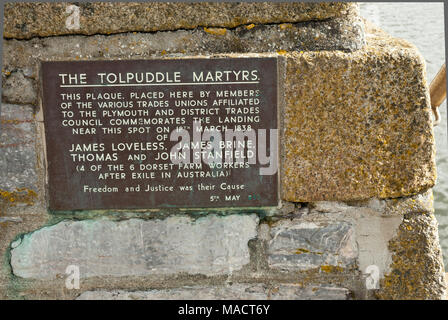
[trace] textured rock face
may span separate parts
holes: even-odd
[[[416,284],[409,288],[415,295],[417,290],[423,290],[421,284],[426,281],[430,281],[427,286],[429,290],[421,293],[421,297],[429,297],[429,291],[433,293],[432,297],[440,299],[445,291],[444,283],[440,282],[439,275],[443,273],[442,255],[438,246],[438,233],[435,221],[428,218],[432,216],[432,191],[411,197],[381,200],[377,199],[348,203],[323,201],[311,203],[301,211],[301,215],[290,219],[281,219],[271,225],[265,239],[267,243],[266,251],[268,264],[271,269],[284,272],[298,272],[306,270],[317,270],[325,273],[358,271],[364,274],[370,273],[373,268],[377,270],[375,288],[379,287],[379,279],[394,279],[395,283],[391,287],[391,293],[400,282],[406,287],[406,273],[415,265],[428,263],[429,268],[418,267],[420,271],[414,273],[413,280]],[[396,259],[403,259],[402,252],[407,252],[405,257],[410,260],[397,266]],[[407,231],[406,237],[414,237],[410,240],[400,241],[396,238],[403,238],[401,229]],[[411,295],[404,291],[397,290],[395,298]],[[417,228],[409,228],[409,222],[423,225]],[[408,216],[419,216],[412,221]],[[407,265],[410,269],[404,273],[403,270]],[[417,259],[412,258],[414,254],[419,255]]]
[[[424,60],[415,47],[406,42],[391,38],[384,34],[370,34],[366,48],[352,53],[334,52],[296,52],[287,54],[286,107],[284,116],[283,197],[286,201],[303,202],[322,200],[348,200],[367,199],[372,197],[385,198],[406,196],[424,191],[434,185],[436,176],[434,143],[430,104],[427,87]]]
[[[346,300],[350,298],[350,291],[344,288],[319,286],[313,286],[304,288],[298,285],[288,284],[277,286],[269,286],[261,284],[237,284],[223,287],[215,286],[202,286],[186,287],[174,289],[165,289],[144,291],[128,292],[119,290],[115,291],[92,291],[84,292],[76,300],[173,300],[220,300],[224,299],[241,300]]]
[[[186,217],[172,217],[162,220],[147,221],[135,219],[118,222],[103,220],[92,220],[75,222],[67,221],[35,231],[12,245],[14,248],[11,253],[11,263],[14,274],[18,277],[40,279],[55,279],[58,274],[64,274],[68,265],[79,265],[81,278],[96,276],[120,276],[185,273],[194,274],[227,274],[239,269],[249,262],[248,241],[256,236],[257,216],[243,216],[245,215],[222,217],[211,215],[194,221]]]
[[[35,38],[28,41],[4,40],[3,68],[12,74],[3,78],[7,86],[10,82],[9,78],[14,76],[14,71],[20,69],[31,78],[37,78],[39,60],[72,60],[148,58],[185,55],[224,53],[235,52],[276,52],[282,50],[340,50],[351,51],[360,49],[365,45],[363,23],[358,16],[349,19],[338,18],[325,21],[294,24],[266,25],[243,26],[220,33],[213,28],[188,30],[179,30],[171,32],[139,33],[120,34],[107,36],[103,35],[95,35],[90,37],[78,36]],[[9,92],[4,98],[11,100],[13,92]]]
[[[37,181],[36,170],[36,157],[35,142],[36,138],[35,134],[34,113],[33,107],[28,105],[24,106],[20,105],[2,104],[1,108],[0,123],[1,130],[0,135],[0,191],[7,192],[13,192],[18,189],[25,191],[25,189],[35,190]]]
[[[305,2],[291,3],[275,3],[271,2],[253,3],[159,3],[155,2],[147,3],[95,3],[79,3],[79,29],[70,29],[66,27],[66,20],[74,11],[66,11],[69,3],[9,3],[5,5],[4,37],[11,38],[26,39],[38,36],[47,36],[71,34],[107,34],[134,31],[161,31],[181,29],[191,29],[204,26],[233,28],[245,24],[269,24],[287,22],[298,22],[314,20],[321,20],[353,14],[357,14],[358,9],[357,4],[340,2],[310,3]]]
[[[2,91],[2,97],[4,101],[11,103],[26,104],[30,104],[35,105],[37,101],[37,91],[34,87],[34,82],[32,79],[25,77],[22,71],[17,71],[4,78],[5,80],[3,84]]]
[[[269,244],[268,259],[269,267],[284,270],[304,270],[316,268],[329,265],[344,268],[354,263],[358,252],[356,245],[353,226],[349,223],[344,221],[324,222],[309,222],[294,220],[287,220],[279,223],[270,229],[271,239]]]
[[[437,222],[433,213],[415,212],[404,216],[403,222],[400,226],[397,236],[389,242],[389,248],[393,255],[393,262],[391,265],[391,272],[387,274],[381,282],[381,288],[376,295],[381,299],[410,299],[414,300],[429,299],[442,299],[446,298],[446,290],[445,275],[438,235],[438,227]]]

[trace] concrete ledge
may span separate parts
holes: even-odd
[[[247,24],[266,24],[290,22],[298,22],[314,20],[324,20],[336,17],[358,14],[358,5],[354,3],[334,2],[312,3],[303,2],[291,3],[274,3],[270,2],[254,3],[203,3],[162,3],[158,2],[144,3],[118,3],[97,2],[93,3],[79,3],[79,28],[73,29],[66,28],[66,21],[69,16],[73,15],[73,11],[66,11],[70,3],[6,3],[4,10],[4,37],[8,38],[27,39],[34,37],[40,37],[73,34],[82,34],[86,35],[119,33],[135,31],[147,32],[197,28],[198,27],[220,27],[231,28]]]

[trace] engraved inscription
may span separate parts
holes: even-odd
[[[256,207],[278,206],[277,60],[273,58],[220,58],[209,59],[42,62],[41,70],[44,119],[47,148],[49,207],[54,210],[183,208]]]

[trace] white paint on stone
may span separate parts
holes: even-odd
[[[21,243],[21,239],[19,239],[11,243],[11,248],[13,249],[20,245]]]
[[[175,274],[179,273],[215,275],[228,274],[240,269],[249,262],[248,241],[256,236],[258,217],[254,215],[235,215],[225,216],[210,215],[195,220],[188,217],[173,216],[162,220],[148,220],[132,219],[119,222],[104,220],[63,221],[53,226],[45,227],[24,236],[21,243],[11,250],[11,262],[13,273],[21,278],[46,279],[54,279],[59,275],[64,273],[67,265],[76,265],[80,267],[81,278],[97,276],[139,276],[159,274]]]
[[[390,271],[390,265],[392,262],[392,258],[391,253],[388,248],[388,244],[391,239],[395,237],[398,229],[403,220],[403,216],[381,216],[367,210],[361,210],[360,215],[356,222],[356,239],[359,248],[358,265],[359,269],[365,274],[367,267],[372,265],[378,267],[380,274],[380,278]]]

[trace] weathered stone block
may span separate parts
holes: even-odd
[[[187,286],[179,288],[169,289],[156,289],[145,291],[130,292],[121,290],[111,291],[88,291],[81,294],[76,300],[185,300],[211,300],[234,299],[250,299],[259,300],[266,299],[266,294],[264,286],[257,284],[234,284],[229,286]]]
[[[30,104],[35,105],[37,101],[37,91],[34,86],[34,80],[29,78],[25,77],[24,73],[20,71],[15,71],[5,78],[2,85],[2,100],[9,103],[24,104]]]
[[[34,38],[28,41],[4,40],[3,68],[8,72],[16,70],[23,70],[23,74],[35,78],[41,60],[63,60],[116,59],[151,58],[170,55],[201,55],[236,52],[242,53],[253,52],[276,52],[282,50],[340,50],[351,51],[360,49],[365,45],[364,32],[364,24],[358,16],[352,18],[338,18],[324,21],[293,24],[243,26],[223,32],[218,32],[214,29],[209,28],[205,29],[201,28],[192,30],[179,30],[171,32],[139,33],[120,34],[107,36],[103,35],[96,35],[89,37],[77,36]]]
[[[333,2],[313,3],[302,2],[292,3],[276,3],[272,2],[250,3],[203,2],[199,3],[165,3],[161,2],[141,3],[98,3],[79,3],[79,27],[66,28],[66,19],[77,14],[72,10],[66,10],[70,3],[9,3],[5,5],[4,37],[9,38],[27,39],[32,37],[74,34],[106,34],[136,31],[150,32],[154,31],[184,29],[191,29],[203,26],[208,27],[221,27],[232,28],[246,24],[268,24],[288,22],[298,22],[314,20],[324,20],[336,17],[358,14],[358,7],[356,3]]]
[[[335,223],[342,222],[347,223],[353,226],[355,240],[357,248],[356,264],[359,270],[364,274],[369,273],[372,267],[378,271],[378,279],[391,272],[392,253],[389,248],[389,244],[396,236],[405,215],[418,212],[422,214],[428,214],[433,212],[432,199],[432,191],[410,197],[394,199],[377,199],[373,198],[366,201],[361,201],[346,203],[342,202],[320,201],[309,204],[310,209],[309,214],[303,217],[299,221],[303,223],[313,223],[316,221],[324,221],[327,223]]]
[[[306,214],[297,216],[292,215],[293,219],[279,220],[271,225],[265,233],[263,240],[267,241],[268,264],[273,268],[288,271],[297,271],[316,268],[327,272],[343,271],[348,267],[356,266],[363,274],[372,266],[376,267],[380,279],[391,272],[392,254],[389,244],[396,236],[405,216],[412,213],[429,214],[433,212],[432,201],[432,191],[410,197],[395,199],[372,199],[347,203],[341,202],[321,201],[308,204]]]
[[[326,285],[316,286],[311,286],[303,287],[299,285],[290,284],[292,285],[278,285],[273,287],[268,293],[268,299],[277,300],[347,300],[351,298],[351,292],[345,288],[325,286]]]
[[[290,284],[284,284],[273,286],[267,286],[263,284],[235,284],[230,286],[199,286],[185,287],[173,289],[157,289],[145,291],[128,292],[120,290],[112,291],[88,291],[81,294],[76,300],[182,300],[226,300],[230,299],[235,300],[344,300],[349,299],[350,293],[348,289],[335,287],[317,286],[302,287],[298,285]]]
[[[389,243],[389,249],[392,254],[392,262],[390,270],[381,281],[377,295],[379,299],[420,300],[446,299],[447,287],[445,280],[445,273],[438,234],[438,225],[434,214],[416,211],[405,215],[403,222],[399,228],[396,236]]]
[[[14,248],[11,252],[11,266],[15,275],[23,278],[46,279],[55,279],[58,274],[64,274],[68,265],[79,265],[82,278],[97,276],[141,276],[155,274],[172,274],[181,273],[214,275],[231,273],[249,262],[248,241],[256,236],[256,227],[259,219],[254,215],[234,215],[222,217],[211,215],[196,220],[186,217],[172,217],[162,220],[144,220],[134,219],[118,222],[103,220],[66,221],[40,229],[24,236],[20,243],[14,243]]]
[[[0,190],[11,192],[20,189],[35,189],[37,181],[36,166],[36,153],[35,146],[36,134],[34,121],[33,108],[29,106],[2,104],[1,108],[0,123],[1,128],[0,135]]]
[[[392,38],[383,33],[368,34],[368,43],[364,49],[349,53],[337,51],[327,52],[294,52],[285,54],[287,60],[286,97],[286,107],[284,117],[283,169],[282,174],[283,199],[289,201],[306,202],[322,200],[354,200],[375,197],[382,198],[401,197],[419,193],[433,186],[436,178],[435,155],[430,104],[423,58],[414,46],[402,40]]]
[[[297,271],[332,266],[346,268],[354,263],[358,252],[353,227],[349,222],[343,221],[331,221],[331,220],[311,222],[298,219],[284,220],[277,223],[271,228],[270,234],[271,238],[268,248],[268,264],[272,268],[288,271]]]

